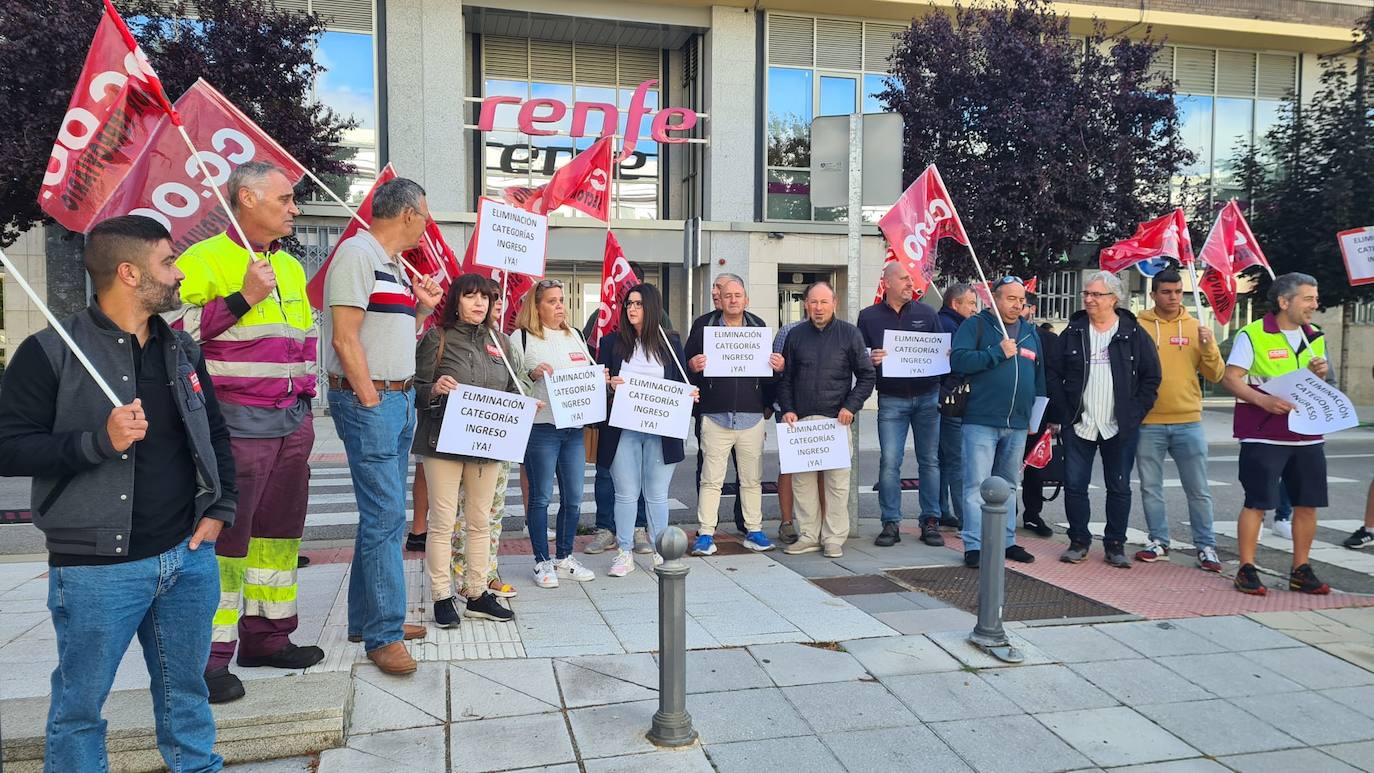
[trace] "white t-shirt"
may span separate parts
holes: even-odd
[[[1090,363],[1087,380],[1084,387],[1082,416],[1073,429],[1077,436],[1086,440],[1106,440],[1115,436],[1119,431],[1114,411],[1114,394],[1109,352],[1109,345],[1119,329],[1119,319],[1106,331],[1098,331],[1094,325],[1089,325],[1089,353]]]
[[[1230,354],[1227,360],[1227,365],[1242,368],[1249,371],[1253,364],[1254,358],[1253,343],[1248,335],[1237,335],[1234,340]],[[1303,332],[1299,327],[1292,330],[1280,329],[1294,352],[1305,345]],[[1264,443],[1276,445],[1288,445],[1295,446],[1321,444],[1324,440],[1306,441],[1284,441],[1244,438],[1239,441],[1245,443]]]
[[[623,361],[619,375],[623,378],[631,374],[659,379],[664,379],[664,365],[647,355],[642,343],[636,346],[631,357],[627,360]]]

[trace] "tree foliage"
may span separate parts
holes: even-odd
[[[1168,210],[1170,178],[1193,157],[1181,140],[1172,83],[1150,73],[1150,62],[1161,45],[1147,38],[1138,41],[1108,36],[1100,23],[1085,40],[1070,38],[1067,16],[1052,13],[1048,0],[1017,0],[934,11],[915,21],[900,37],[886,90],[878,96],[905,118],[904,175],[908,183],[930,163],[937,163],[985,271],[1006,270],[1026,277],[1054,270],[1068,252],[1091,238],[1104,246],[1133,231],[1136,224]],[[946,276],[967,280],[975,274],[967,250],[946,239],[940,246],[936,267]]]
[[[344,131],[357,123],[336,114],[314,99],[312,85],[322,68],[314,62],[314,51],[326,21],[321,15],[279,10],[268,0],[123,0],[117,4],[173,101],[199,77],[204,77],[304,164],[318,174],[352,174],[353,166],[336,149]],[[0,103],[6,107],[6,120],[0,123],[0,146],[5,152],[7,171],[0,179],[0,244],[9,244],[44,216],[35,201],[49,154],[101,14],[101,4],[95,0],[0,0]]]

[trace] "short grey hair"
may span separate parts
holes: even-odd
[[[1290,300],[1300,292],[1303,286],[1317,287],[1319,282],[1311,275],[1299,272],[1291,272],[1279,276],[1274,279],[1268,291],[1268,298],[1277,311],[1280,299]]]
[[[1105,271],[1097,271],[1086,277],[1083,283],[1083,287],[1085,288],[1094,282],[1100,281],[1106,286],[1108,291],[1114,295],[1119,303],[1125,298],[1125,294],[1123,285],[1121,281],[1115,274]]]
[[[391,219],[401,216],[407,208],[420,212],[421,198],[426,196],[425,190],[417,183],[407,178],[395,178],[378,187],[373,193],[372,206],[372,215],[374,219]]]
[[[723,288],[728,284],[732,282],[737,282],[744,288],[747,295],[747,286],[743,278],[737,274],[728,272],[722,272],[716,276],[712,283],[712,287]]]
[[[964,297],[966,294],[975,292],[974,287],[969,283],[961,282],[957,282],[947,286],[944,294],[943,305],[946,308],[952,308],[952,304],[956,301]]]
[[[250,161],[232,170],[228,178],[227,188],[231,210],[237,212],[240,206],[238,194],[242,189],[247,189],[256,194],[260,200],[263,196],[261,187],[268,177],[275,173],[286,174],[281,168],[268,162],[260,161]]]

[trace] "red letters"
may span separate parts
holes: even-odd
[[[655,79],[641,82],[636,88],[630,101],[622,147],[616,163],[620,163],[634,156],[644,118],[652,115],[651,136],[657,143],[678,144],[693,141],[685,136],[675,136],[671,133],[684,135],[696,127],[699,121],[697,112],[687,108],[671,107],[656,111],[646,106],[648,92],[659,84]],[[501,105],[519,106],[516,126],[520,132],[533,136],[548,136],[562,134],[555,128],[540,128],[540,124],[555,125],[568,114],[568,105],[553,98],[538,98],[523,102],[518,96],[494,95],[482,99],[477,129],[486,132],[496,130],[496,113]],[[614,135],[618,127],[620,111],[616,105],[603,102],[578,102],[571,105],[572,115],[569,136],[576,138],[588,136],[588,118],[591,111],[598,111],[602,118],[599,137]]]

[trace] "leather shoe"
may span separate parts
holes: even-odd
[[[382,671],[387,674],[398,675],[408,674],[416,671],[418,665],[401,642],[394,642],[367,653],[367,657]]]
[[[403,624],[403,640],[410,640],[422,638],[426,635],[426,631],[425,627],[420,625]],[[363,641],[363,637],[358,634],[349,634],[347,638],[349,642],[355,643],[359,643]]]
[[[209,695],[208,702],[214,704],[229,702],[244,697],[245,689],[241,680],[225,666],[205,672],[204,677]]]
[[[874,545],[882,547],[887,547],[892,546],[896,543],[901,541],[900,532],[898,524],[894,522],[883,523],[881,532],[875,540]]]
[[[324,659],[324,651],[319,646],[298,646],[292,643],[288,642],[286,646],[269,655],[261,656],[248,656],[240,652],[237,659],[238,665],[242,667],[269,667],[287,669],[303,669],[313,666]]]

